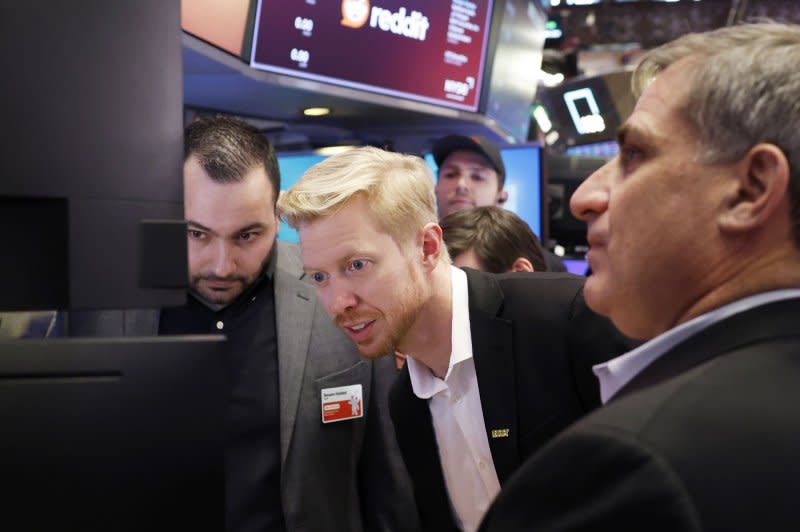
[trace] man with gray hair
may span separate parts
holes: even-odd
[[[409,356],[390,393],[390,410],[401,452],[411,475],[423,529],[431,531],[474,530],[494,496],[521,461],[569,423],[600,402],[587,362],[608,359],[628,347],[609,323],[586,308],[582,296],[583,279],[572,275],[519,273],[499,276],[452,267],[437,220],[433,178],[421,158],[365,147],[331,157],[313,167],[278,200],[282,216],[298,230],[304,270],[315,285],[319,300],[338,327],[348,335],[365,358],[378,358],[398,350]]]
[[[588,305],[611,319],[624,333],[651,340],[623,356],[595,367],[607,405],[562,433],[521,468],[492,507],[481,528],[488,531],[543,530],[799,530],[797,495],[800,491],[800,421],[796,406],[800,401],[800,121],[800,27],[764,23],[729,27],[706,33],[686,35],[647,54],[633,76],[639,102],[619,133],[620,154],[588,178],[571,198],[572,212],[588,223],[589,261],[593,271],[584,288]]]

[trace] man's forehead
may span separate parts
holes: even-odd
[[[460,164],[467,164],[471,166],[477,166],[495,171],[489,160],[484,156],[477,152],[469,150],[456,150],[449,154],[442,163],[442,167],[459,165]]]
[[[684,107],[691,85],[694,73],[698,67],[697,59],[689,56],[674,63],[656,75],[647,86],[637,101],[634,110],[645,109],[656,109],[665,107],[674,109]]]

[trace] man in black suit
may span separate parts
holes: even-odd
[[[408,355],[408,362],[391,390],[390,407],[401,451],[412,478],[423,527],[427,530],[474,530],[500,486],[528,454],[600,401],[589,364],[617,355],[628,347],[609,322],[590,311],[582,302],[583,279],[566,274],[517,273],[498,276],[452,267],[437,221],[432,177],[422,159],[367,147],[351,150],[316,165],[278,201],[282,215],[299,233],[303,265],[329,315],[356,344],[364,357],[376,358],[398,350]]]
[[[800,491],[800,420],[796,406],[800,401],[800,146],[798,129],[800,82],[800,27],[769,23],[736,26],[684,37],[650,52],[637,68],[633,82],[641,97],[619,134],[620,154],[586,180],[571,198],[572,212],[588,222],[589,262],[593,271],[584,288],[588,305],[608,317],[626,334],[652,339],[635,350],[596,368],[606,406],[566,430],[521,467],[493,505],[482,526],[482,531],[551,530],[799,530],[797,495]]]

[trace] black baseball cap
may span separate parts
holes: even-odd
[[[475,152],[485,157],[498,174],[500,187],[503,187],[505,179],[505,167],[499,150],[497,146],[486,138],[478,136],[448,135],[437,140],[433,145],[432,152],[435,161],[438,167],[441,167],[446,158],[453,152],[462,150]]]

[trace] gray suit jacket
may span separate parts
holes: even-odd
[[[398,451],[387,410],[387,390],[396,373],[390,356],[374,362],[361,359],[350,340],[335,326],[317,301],[314,288],[303,279],[302,264],[297,246],[278,242],[274,284],[278,346],[282,475],[282,501],[287,530],[295,531],[417,530],[418,522],[409,480]],[[129,310],[73,313],[69,318],[68,328],[72,336],[99,335],[137,336],[158,334],[159,310]],[[361,419],[325,424],[321,420],[321,391],[325,388],[362,384],[365,416]]]

